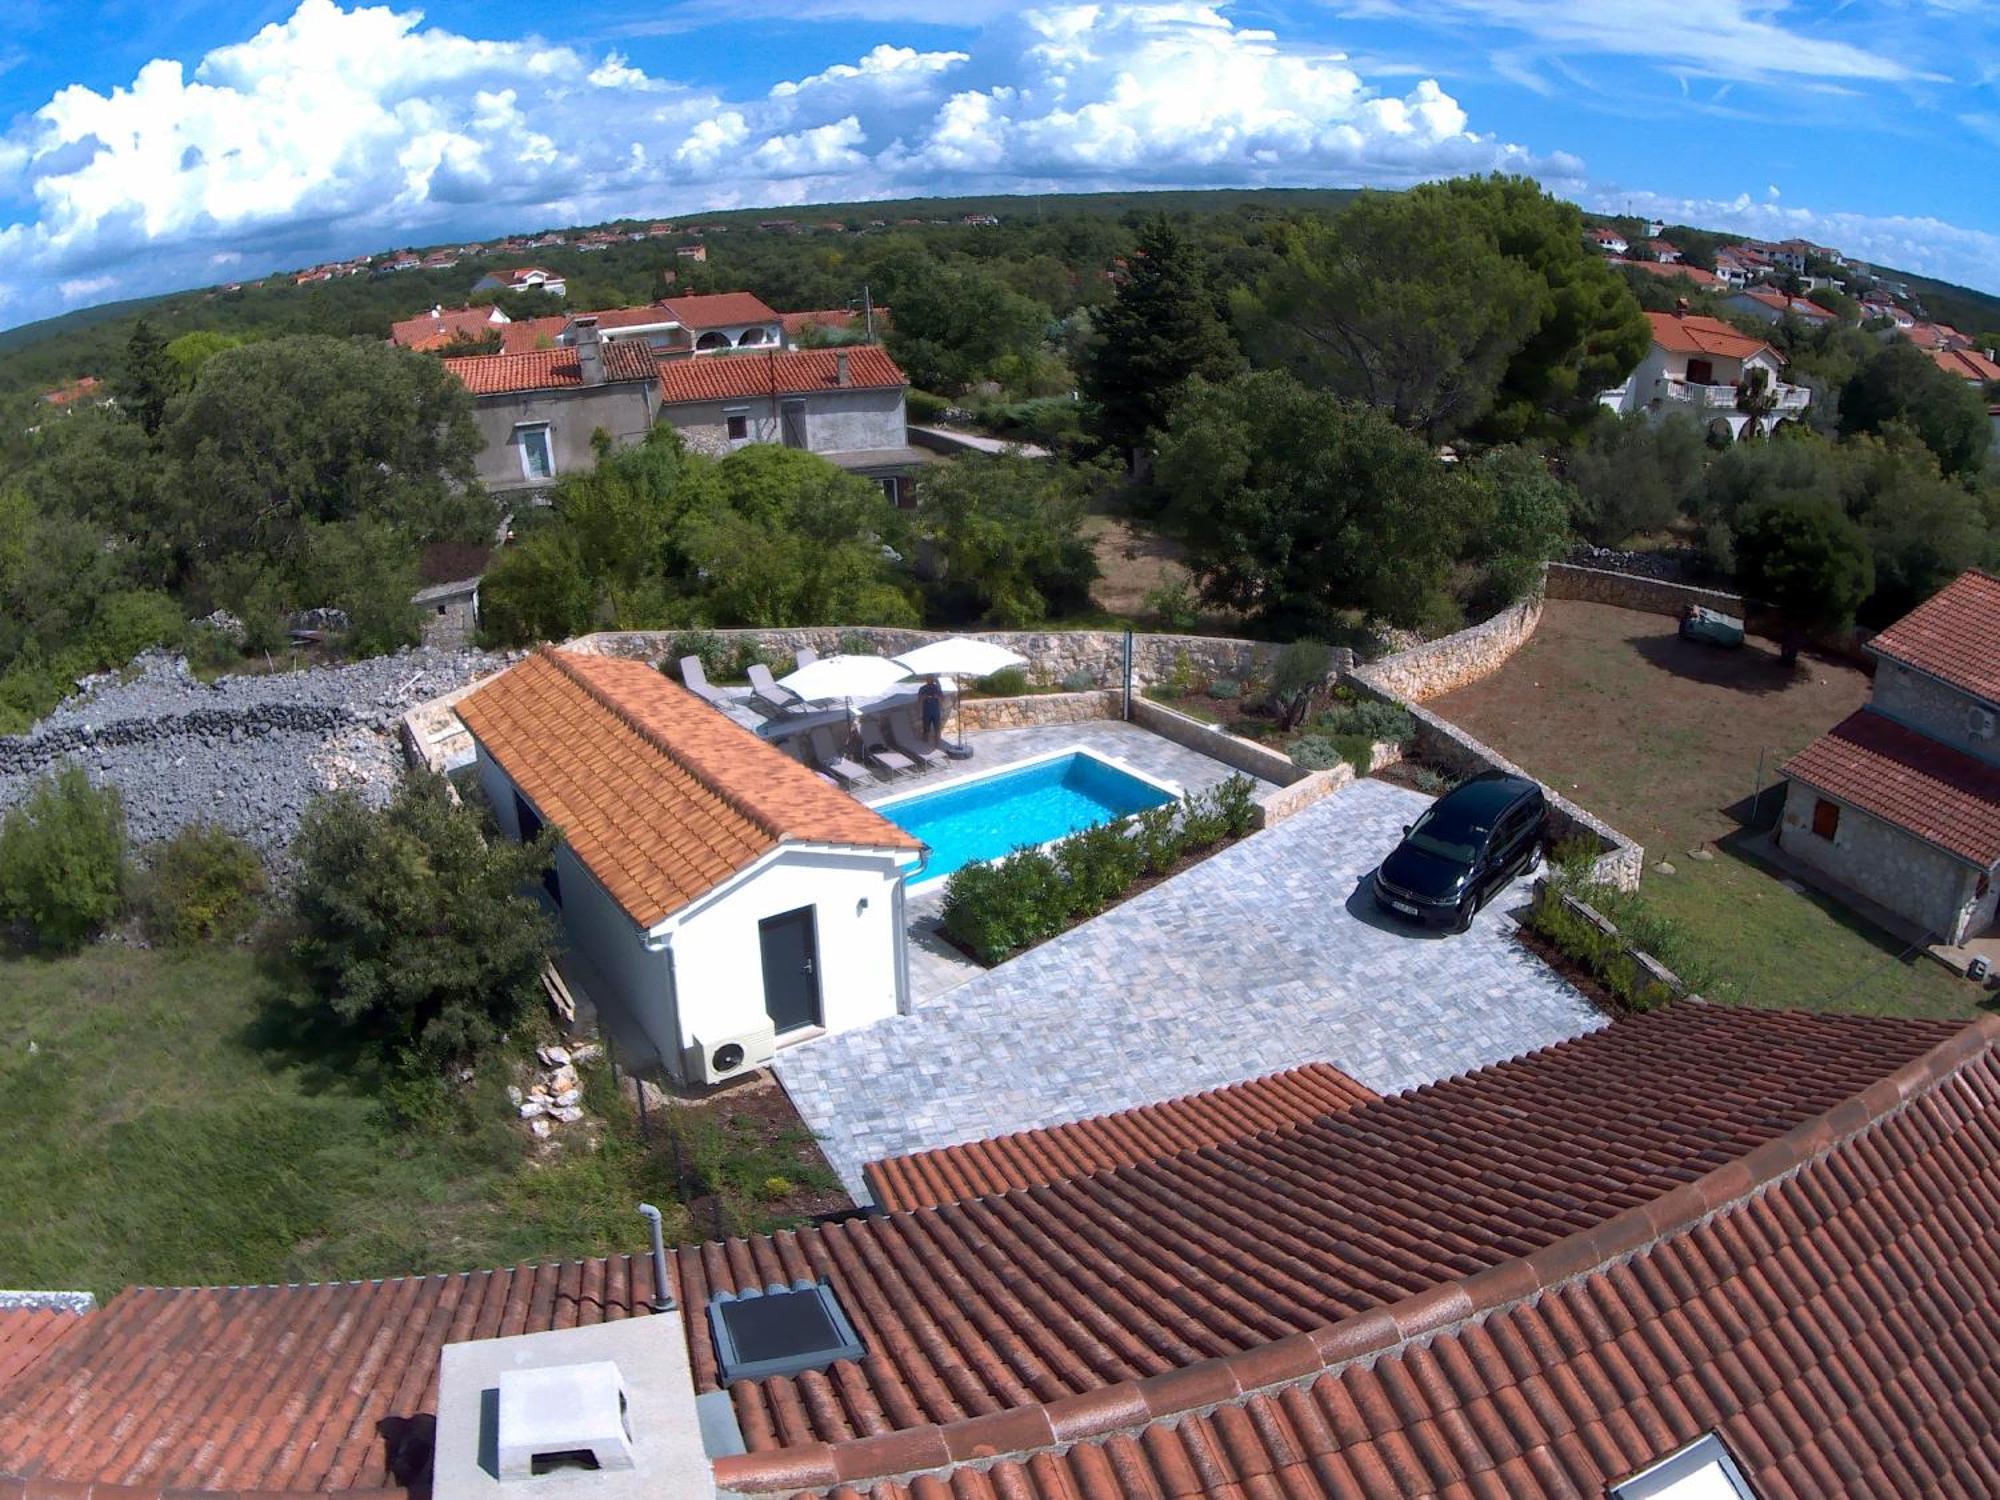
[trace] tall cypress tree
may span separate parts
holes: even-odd
[[[1241,355],[1222,321],[1218,301],[1199,256],[1180,232],[1163,214],[1144,226],[1114,299],[1096,317],[1097,342],[1082,373],[1084,391],[1098,406],[1098,432],[1104,442],[1130,458],[1151,432],[1163,426],[1184,382],[1196,374],[1211,382],[1227,379],[1242,367]]]
[[[166,342],[146,318],[141,318],[135,325],[127,343],[119,393],[129,411],[139,422],[149,438],[157,435],[162,423],[167,402],[175,389],[173,367],[166,353]]]

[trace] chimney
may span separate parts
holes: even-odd
[[[836,384],[841,387],[848,387],[851,383],[850,364],[850,355],[845,349],[836,351]]]
[[[583,315],[572,318],[572,336],[577,355],[582,385],[588,387],[604,384],[605,371],[597,317],[593,315]]]
[[[1676,307],[1677,314],[1682,315],[1687,315],[1690,311],[1690,302],[1686,297],[1677,298]]]

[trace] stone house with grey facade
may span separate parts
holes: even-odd
[[[479,479],[494,493],[543,489],[565,475],[595,468],[594,434],[602,430],[616,447],[642,442],[659,411],[658,358],[642,339],[603,341],[594,316],[579,316],[570,321],[573,342],[543,349],[445,358],[444,364],[472,392],[482,447],[475,466]]]
[[[813,452],[844,469],[879,483],[894,504],[912,504],[908,480],[930,457],[910,445],[905,400],[909,379],[878,345],[734,355],[669,363],[660,367],[660,420],[671,423],[693,450],[720,456],[753,443],[776,443]]]
[[[1960,944],[1993,931],[2000,897],[2000,578],[1972,570],[1867,643],[1877,662],[1871,701],[1784,765],[1786,795],[1777,836],[1781,849],[1792,858],[1919,927],[1941,943]]]

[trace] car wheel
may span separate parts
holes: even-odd
[[[1478,908],[1477,899],[1469,894],[1460,903],[1455,913],[1452,930],[1457,933],[1464,933],[1470,929]]]

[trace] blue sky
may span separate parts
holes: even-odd
[[[0,326],[111,298],[247,276],[335,255],[621,215],[908,194],[1242,184],[1396,185],[1466,171],[1525,170],[1577,202],[1774,236],[1801,234],[1857,255],[2000,292],[2000,7],[1983,0],[1249,0],[1049,0],[1030,9],[984,0],[787,0],[781,21],[734,1],[365,5],[336,0],[222,6],[191,0],[16,0],[0,56]]]

